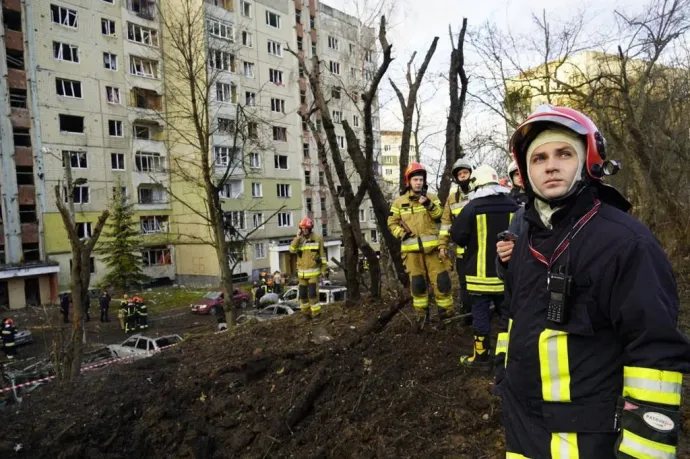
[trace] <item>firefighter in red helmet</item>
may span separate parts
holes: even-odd
[[[618,165],[607,159],[606,142],[594,123],[585,115],[571,108],[542,105],[522,123],[513,134],[510,145],[528,198],[525,215],[525,226],[512,247],[498,251],[502,262],[508,262],[505,283],[506,300],[496,347],[496,383],[493,392],[501,397],[508,458],[675,458],[679,432],[682,374],[690,372],[690,342],[677,327],[679,304],[675,280],[669,261],[651,231],[626,213],[630,205],[617,191],[603,182],[606,176],[617,171]]]
[[[297,255],[297,267],[298,273],[300,308],[305,318],[317,318],[321,312],[321,307],[319,303],[319,276],[328,274],[327,258],[322,237],[314,233],[312,220],[306,216],[299,222],[299,231],[290,246],[290,252]]]
[[[452,286],[449,273],[450,263],[448,258],[441,258],[439,250],[441,243],[439,230],[443,209],[437,195],[427,192],[427,171],[421,163],[411,162],[405,172],[405,192],[393,202],[387,222],[390,230],[395,237],[401,240],[401,250],[404,264],[409,275],[414,308],[417,313],[417,325],[421,330],[428,310],[429,283],[433,289],[441,323],[452,313],[453,300],[451,294]]]

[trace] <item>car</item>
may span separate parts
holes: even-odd
[[[190,305],[191,311],[192,313],[201,314],[209,314],[216,315],[222,308],[224,300],[224,290],[219,290],[217,291],[209,291],[201,298]],[[237,307],[241,308],[245,308],[251,304],[251,297],[249,293],[245,291],[237,289],[234,289],[234,294],[233,298]]]
[[[271,305],[257,311],[253,311],[240,315],[237,319],[237,323],[241,324],[253,319],[261,322],[280,318],[295,314],[295,309],[282,303]]]
[[[31,331],[26,329],[17,330],[15,334],[15,342],[17,346],[28,344],[33,342],[33,337]]]
[[[112,357],[128,357],[141,358],[148,357],[161,350],[161,348],[179,343],[183,340],[179,335],[174,334],[154,338],[141,335],[133,335],[120,344],[106,346],[111,352]]]
[[[331,285],[323,285],[319,287],[319,302],[322,306],[336,302],[345,301],[347,293],[347,287],[336,285],[329,284]],[[299,301],[298,287],[291,287],[282,294],[280,298],[280,303],[293,304],[297,304]]]

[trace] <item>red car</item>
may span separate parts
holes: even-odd
[[[191,304],[191,312],[199,314],[209,314],[216,315],[223,304],[224,300],[224,291],[208,291],[203,297]],[[236,307],[241,308],[245,308],[251,303],[251,297],[249,293],[235,288],[233,297]]]

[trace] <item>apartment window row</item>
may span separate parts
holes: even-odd
[[[233,24],[222,21],[212,18],[208,18],[207,23],[208,30],[211,35],[215,37],[220,38],[231,41],[234,41],[234,28]]]
[[[209,53],[209,65],[211,69],[215,70],[236,72],[236,62],[235,55],[231,53],[225,51],[212,49]]]
[[[132,41],[140,43],[145,45],[158,47],[159,43],[158,38],[158,34],[157,30],[150,28],[144,27],[137,24],[129,23],[128,21],[128,39]]]

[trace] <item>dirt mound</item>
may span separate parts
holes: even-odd
[[[469,333],[453,326],[440,331],[429,326],[419,334],[410,333],[409,306],[383,329],[361,336],[371,317],[376,317],[384,307],[372,304],[351,311],[335,306],[325,309],[325,319],[318,324],[302,322],[298,317],[240,327],[229,333],[194,338],[162,354],[129,364],[117,365],[86,375],[72,384],[47,385],[28,396],[23,404],[0,411],[2,430],[0,457],[63,458],[238,458],[414,457],[495,458],[504,457],[498,400],[487,392],[489,379],[457,367],[458,355],[472,345]]]

